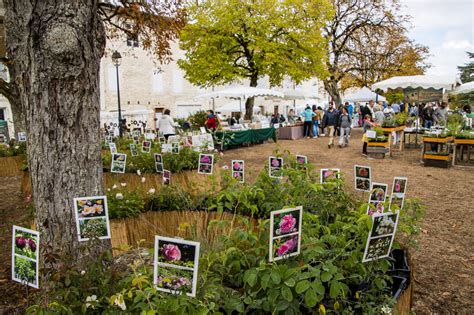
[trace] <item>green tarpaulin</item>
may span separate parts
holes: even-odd
[[[277,139],[276,132],[275,128],[271,127],[272,128],[256,129],[252,129],[240,131],[229,131],[219,132],[219,131],[215,133],[215,140],[221,147],[221,149],[226,149],[230,147],[243,145],[244,144],[254,144],[261,143],[266,140],[273,139],[276,143]]]

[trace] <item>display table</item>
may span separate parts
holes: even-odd
[[[282,127],[278,129],[278,139],[295,140],[300,139],[304,137],[303,133],[304,129],[303,125],[297,125],[295,126],[290,126]]]
[[[425,166],[443,167],[446,168],[450,166],[451,164],[450,146],[454,139],[455,138],[451,136],[447,137],[432,137],[424,136],[423,141],[422,158]]]
[[[216,131],[215,136],[217,141],[221,146],[222,151],[231,147],[240,146],[246,144],[248,145],[262,143],[269,139],[273,139],[276,143],[277,139],[275,127],[269,127],[271,128],[256,129],[252,129],[237,131]]]
[[[474,139],[462,139],[456,138],[454,140],[452,165],[474,166]]]
[[[399,151],[403,151],[404,147],[405,138],[404,133],[404,131],[406,127],[407,126],[403,125],[402,126],[386,128],[382,128],[384,134],[388,136],[389,148],[390,148],[389,155],[392,156],[392,146],[396,144],[396,141],[393,141],[392,132],[396,133],[398,141],[400,142],[399,147]]]

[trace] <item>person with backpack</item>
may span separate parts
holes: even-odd
[[[337,114],[333,106],[330,106],[324,115],[323,122],[323,128],[327,128],[327,131],[329,138],[328,148],[330,149],[334,144],[334,135],[336,130],[337,124]]]
[[[305,110],[301,115],[304,119],[304,132],[303,136],[307,138],[308,140],[310,137],[310,136],[312,125],[312,119],[315,115],[315,114],[307,104],[307,106]]]
[[[314,112],[315,116],[314,115],[312,119],[313,125],[313,138],[318,138],[318,129],[321,118],[316,106],[317,105],[313,105],[312,110]]]

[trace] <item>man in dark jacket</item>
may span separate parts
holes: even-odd
[[[333,107],[331,105],[328,110],[326,112],[323,119],[323,128],[327,128],[327,131],[329,138],[328,148],[330,148],[335,145],[334,144],[334,135],[337,125],[337,114]]]

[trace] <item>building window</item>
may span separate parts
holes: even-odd
[[[127,46],[132,47],[139,47],[138,34],[131,34],[127,35],[127,41],[126,39]]]
[[[5,118],[6,114],[5,116],[5,110],[4,108],[0,108],[0,120],[6,120]]]

